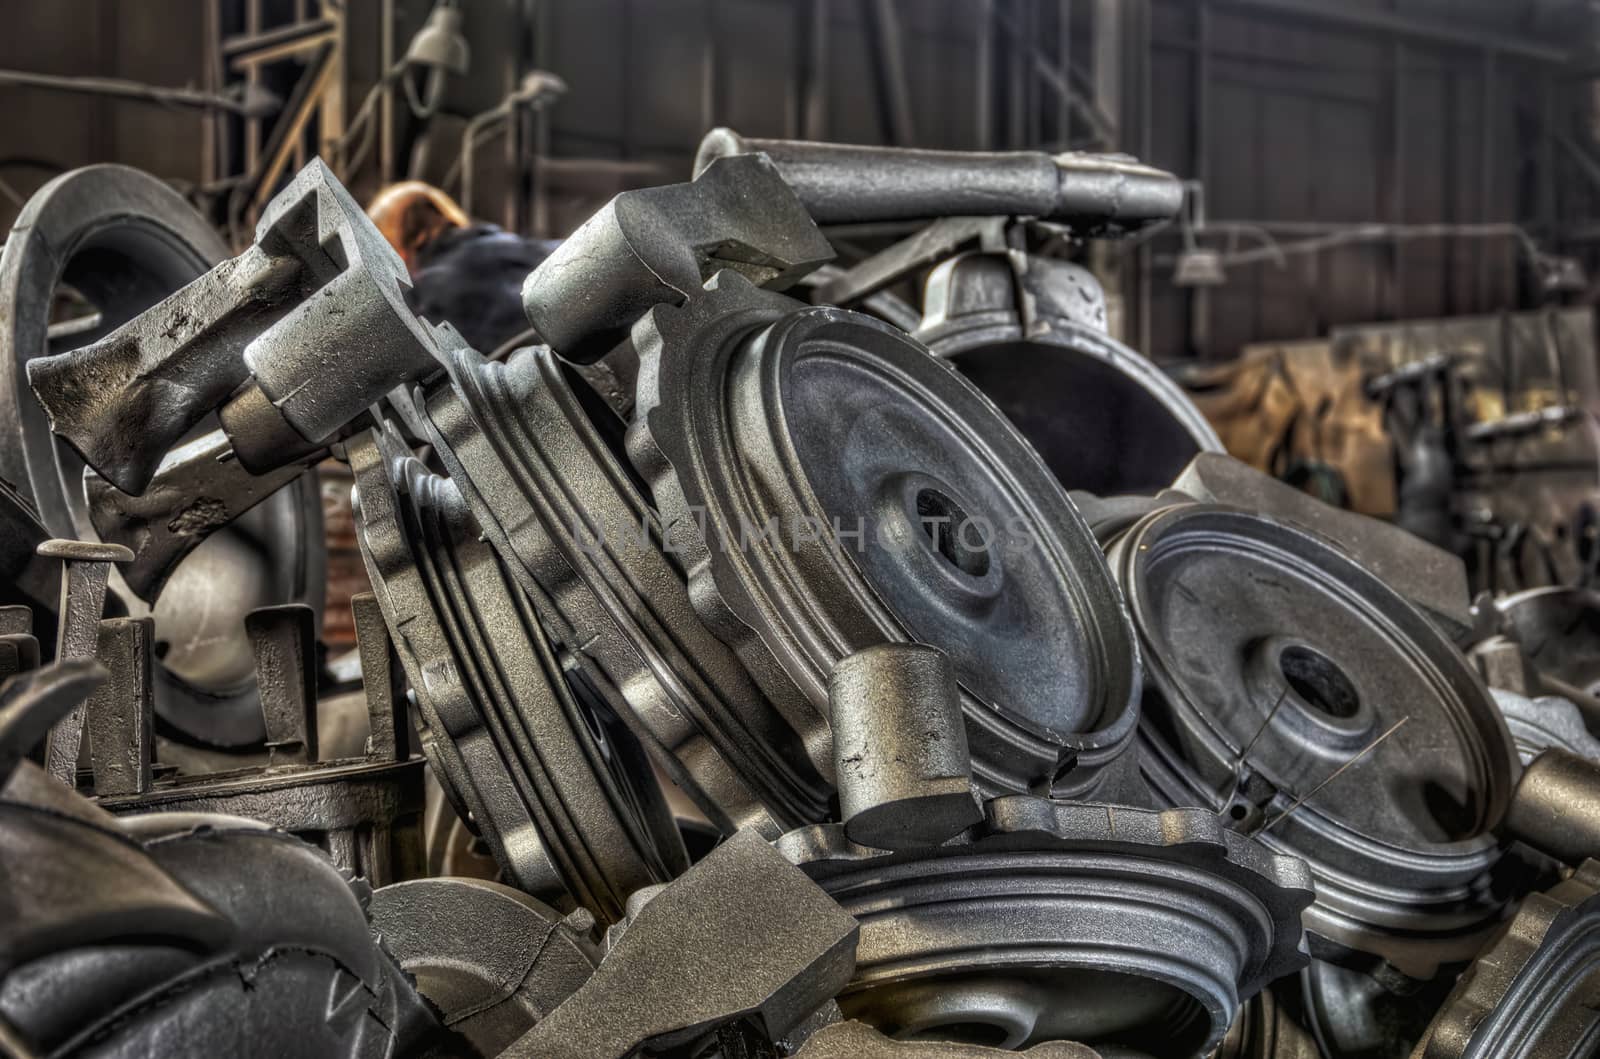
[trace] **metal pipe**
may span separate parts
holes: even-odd
[[[1566,863],[1576,865],[1587,858],[1600,856],[1600,765],[1561,749],[1549,749],[1538,755],[1525,769],[1512,797],[1502,825],[1503,833]]]
[[[209,111],[223,111],[251,118],[260,116],[260,105],[247,99],[242,101],[220,94],[185,88],[167,88],[124,79],[72,76],[59,76],[12,70],[0,70],[0,86],[32,88],[126,99],[166,106]]]
[[[825,224],[951,216],[1018,215],[1055,220],[1098,233],[1130,232],[1173,218],[1183,206],[1183,188],[1177,177],[1122,156],[1070,153],[1053,156],[1040,152],[956,152],[745,138],[729,129],[716,129],[702,140],[695,162],[696,175],[718,158],[758,152],[767,155],[816,221]]]

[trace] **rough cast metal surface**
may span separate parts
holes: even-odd
[[[935,846],[959,834],[983,818],[971,785],[971,765],[955,670],[945,653],[921,644],[883,644],[848,655],[835,666],[829,680],[830,714],[834,736],[841,819],[846,835],[857,844],[891,850]]]
[[[791,827],[826,818],[832,747],[823,714],[773,665],[751,674],[699,619],[682,573],[662,548],[659,516],[620,452],[621,424],[545,349],[522,350],[502,365],[464,350],[453,364],[454,386],[435,390],[427,404],[435,447],[495,549],[527,591],[548,596],[573,638],[626,700],[623,715],[664,768],[722,831],[753,825],[771,838]]]
[[[226,255],[226,246],[204,218],[161,180],[124,166],[98,165],[72,171],[51,181],[30,197],[0,255],[0,476],[17,488],[56,536],[90,539],[96,532],[83,491],[83,460],[51,433],[47,416],[26,383],[26,364],[47,354],[60,354],[113,331],[204,273]],[[297,601],[320,607],[324,588],[321,507],[316,475],[309,474],[244,515],[177,564],[154,611],[115,576],[110,588],[134,617],[153,612],[163,656],[154,674],[156,715],[193,737],[233,747],[262,739],[248,645],[241,623],[243,615],[258,605]],[[94,326],[60,339],[48,338],[53,295],[64,284],[80,292],[99,313]],[[53,628],[55,600],[39,610],[41,636]],[[202,378],[156,384],[166,388],[202,386]],[[148,436],[151,425],[135,417],[132,438]]]
[[[632,914],[625,930],[587,983],[503,1053],[505,1059],[625,1059],[644,1047],[685,1049],[729,1023],[747,1023],[768,1041],[782,1036],[844,987],[852,972],[858,932],[856,921],[752,830],[735,834]]]
[[[541,338],[564,357],[582,364],[596,361],[624,339],[635,320],[655,304],[681,304],[698,293],[702,283],[717,271],[733,268],[760,286],[782,290],[834,255],[831,247],[768,160],[760,157],[730,158],[704,168],[693,182],[624,192],[592,216],[529,275],[523,290],[523,307]]]
[[[13,771],[61,718],[83,701],[108,678],[107,671],[92,659],[57,663],[45,668],[15,674],[0,682],[0,785],[4,784]]]
[[[975,780],[987,792],[1027,790],[1041,783],[1081,792],[1111,773],[1135,726],[1138,652],[1124,611],[1088,529],[1038,457],[980,393],[902,332],[870,317],[829,308],[806,308],[724,271],[684,308],[659,306],[638,324],[633,339],[641,357],[637,418],[628,430],[628,447],[681,551],[696,609],[755,674],[783,671],[823,710],[828,674],[839,657],[875,643],[919,640],[947,651],[961,680]],[[1032,650],[1028,638],[1041,628],[1052,629],[1052,651]]]
[[[129,496],[91,470],[85,473],[84,486],[91,521],[101,540],[128,547],[134,555],[121,570],[122,581],[133,594],[149,603],[155,603],[178,566],[214,533],[295,482],[324,451],[320,450],[303,461],[292,461],[263,475],[250,474],[232,456],[232,443],[224,432],[216,429],[176,448],[164,459],[142,495]]]
[[[1528,590],[1496,601],[1501,627],[1514,636],[1539,672],[1590,695],[1600,694],[1600,593],[1587,589],[1554,587]]]
[[[314,611],[302,605],[294,604],[257,609],[246,616],[245,624],[252,643],[267,739],[266,744],[276,762],[317,762],[319,755],[317,715],[317,660]]]
[[[701,142],[693,167],[698,175],[720,160],[752,153],[766,155],[817,223],[826,224],[958,216],[1003,215],[1039,217],[1068,224],[1080,235],[1124,234],[1175,217],[1184,202],[1183,184],[1172,174],[1141,164],[1129,156],[1070,152],[1053,156],[1040,152],[966,152],[746,138],[725,127],[712,130]]]
[[[600,956],[579,925],[570,925],[558,912],[518,890],[483,879],[435,878],[398,883],[375,890],[368,910],[374,932],[403,970],[414,979],[418,992],[436,1007],[443,1025],[464,1037],[481,1055],[496,1056],[589,980]]]
[[[254,822],[226,816],[157,814],[134,821],[118,821],[47,778],[29,763],[0,790],[0,838],[8,857],[7,885],[0,892],[0,1017],[35,1054],[88,1054],[131,1057],[164,1054],[265,1056],[287,1054],[398,1057],[424,1049],[439,1031],[434,1019],[399,969],[371,938],[363,908],[365,886],[352,883],[311,846]]]
[[[1335,508],[1294,487],[1226,455],[1211,452],[1198,454],[1173,485],[1174,490],[1201,502],[1221,504],[1255,511],[1296,525],[1334,543],[1373,574],[1455,636],[1474,624],[1465,565],[1460,557],[1427,542],[1386,521]]]
[[[1007,251],[966,253],[945,261],[932,271],[926,283],[923,316],[915,334],[935,355],[947,358],[1000,408],[1037,450],[1064,487],[1105,497],[1153,493],[1168,487],[1197,453],[1224,451],[1216,433],[1181,388],[1148,359],[1106,335],[1105,296],[1091,272],[1071,263]]]
[[[1585,861],[1575,875],[1544,892],[1529,895],[1504,932],[1463,973],[1414,1054],[1417,1059],[1573,1059],[1594,1054],[1600,1039],[1600,861]]]
[[[438,369],[437,351],[459,343],[453,332],[420,321],[405,304],[406,266],[322,161],[314,159],[269,203],[257,226],[256,241],[240,256],[229,259],[110,335],[78,350],[29,362],[28,379],[55,432],[71,444],[99,474],[126,494],[143,494],[164,457],[192,427],[219,408],[236,457],[254,473],[263,473],[318,446],[394,385]],[[246,429],[229,424],[232,413]]]
[[[258,821],[320,846],[341,869],[380,885],[421,873],[420,826],[424,800],[424,762],[418,758],[399,762],[347,759],[314,765],[288,765],[161,778],[142,794],[98,798],[99,806],[123,818],[156,813],[189,814],[220,814]]]
[[[1299,914],[1312,900],[1310,876],[1302,863],[1226,829],[1216,814],[1200,809],[1154,811],[1008,795],[986,803],[986,822],[944,847],[894,853],[853,845],[838,825],[821,825],[787,834],[777,846],[862,923],[855,978],[838,999],[843,1012],[896,1036],[976,1041],[1014,1048],[1045,1040],[1066,1039],[1166,1056],[1203,1055],[1219,1043],[1243,1004],[1269,982],[1306,964]]]
[[[1568,864],[1577,865],[1600,852],[1600,763],[1557,748],[1545,750],[1532,760],[1520,778],[1505,815],[1503,826],[1504,833]]]
[[[62,565],[58,628],[54,656],[57,662],[92,660],[98,650],[101,616],[104,611],[108,580],[112,563],[131,560],[132,554],[125,547],[72,540],[51,540],[39,544],[37,552],[41,557],[60,560]],[[79,704],[70,710],[50,732],[45,746],[44,763],[49,774],[71,787],[76,785],[77,769],[85,737],[87,704]]]
[[[1521,763],[1525,766],[1546,749],[1561,749],[1588,759],[1600,760],[1600,740],[1590,733],[1579,710],[1570,700],[1557,696],[1542,695],[1531,697],[1492,687],[1491,692],[1506,722],[1515,744]]]
[[[109,679],[88,698],[85,709],[94,792],[98,795],[140,794],[151,788],[154,756],[153,661],[154,622],[150,619],[111,618],[100,621],[96,659],[107,671]]]
[[[1306,859],[1317,879],[1318,899],[1305,920],[1319,954],[1358,950],[1382,957],[1413,976],[1426,979],[1440,963],[1470,958],[1498,922],[1508,893],[1492,883],[1502,848],[1495,835],[1520,767],[1504,720],[1465,659],[1438,629],[1377,578],[1325,541],[1270,517],[1212,505],[1190,504],[1150,514],[1113,543],[1108,554],[1144,643],[1148,682],[1140,728],[1142,765],[1157,795],[1167,803],[1213,805],[1273,848]]]
[[[374,432],[350,442],[346,449],[356,477],[356,517],[362,553],[417,698],[424,725],[424,745],[440,781],[473,818],[498,861],[520,887],[551,901],[575,900],[605,923],[620,918],[628,893],[681,872],[687,862],[643,757],[607,740],[601,719],[590,717],[568,689],[565,674],[532,609],[476,526],[452,482],[431,475],[394,436]]]
[[[1021,1053],[973,1044],[925,1041],[899,1041],[888,1037],[862,1022],[849,1020],[824,1027],[811,1036],[797,1054],[800,1059],[999,1059],[1003,1056],[1022,1054],[1037,1059],[1100,1059],[1100,1053],[1083,1045],[1067,1042],[1044,1042]]]

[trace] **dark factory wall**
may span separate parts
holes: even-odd
[[[1206,185],[1209,220],[1269,223],[1280,242],[1320,234],[1315,225],[1520,223],[1554,246],[1554,225],[1579,226],[1592,214],[1584,169],[1590,151],[1584,70],[1557,62],[1589,31],[1577,0],[786,0],[464,0],[474,68],[450,87],[448,124],[489,108],[533,64],[558,72],[572,90],[551,110],[544,211],[506,210],[501,151],[481,151],[477,212],[560,233],[624,181],[680,178],[704,129],[726,123],[747,133],[955,147],[1101,147],[1108,140]],[[1370,242],[1229,268],[1227,285],[1198,295],[1170,283],[1176,231],[1111,253],[1125,263],[1126,335],[1158,359],[1228,356],[1247,342],[1314,335],[1334,323],[1492,311],[1527,301],[1517,247],[1505,237]],[[130,77],[167,85],[206,84],[205,35],[238,33],[249,0],[0,0],[0,67]],[[23,194],[56,167],[116,159],[190,182],[205,174],[206,123],[191,113],[0,85],[5,186]],[[346,0],[346,109],[353,109],[380,69],[383,24],[401,50],[432,7],[428,0]],[[317,9],[317,0],[259,0],[266,22]],[[1075,109],[1062,103],[1062,80],[1079,100]],[[1260,245],[1242,231],[1238,247]]]

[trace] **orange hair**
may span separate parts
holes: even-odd
[[[420,181],[405,181],[385,187],[373,200],[367,211],[369,217],[400,255],[411,273],[416,271],[421,250],[436,237],[448,229],[466,227],[471,223],[464,211],[449,195],[435,187]]]

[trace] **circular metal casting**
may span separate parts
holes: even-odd
[[[1140,727],[1143,768],[1164,803],[1214,805],[1275,849],[1306,859],[1317,879],[1318,902],[1307,914],[1307,929],[1337,950],[1354,949],[1378,955],[1418,978],[1429,977],[1439,962],[1469,958],[1498,920],[1507,896],[1492,884],[1502,848],[1491,832],[1503,814],[1519,769],[1504,719],[1464,658],[1436,628],[1360,565],[1320,539],[1257,514],[1197,503],[1153,513],[1113,543],[1108,553],[1144,644],[1148,680]]]
[[[417,991],[435,1006],[444,1025],[465,1037],[481,1055],[494,1057],[586,982],[600,961],[596,948],[566,925],[558,912],[517,890],[482,879],[436,878],[402,882],[374,890],[368,911],[375,934],[404,971],[415,979]]]
[[[1586,861],[1575,875],[1545,892],[1530,895],[1500,937],[1462,974],[1415,1053],[1416,1059],[1579,1059],[1600,1054],[1600,862]]]
[[[721,830],[753,825],[771,838],[794,826],[826,818],[831,788],[831,740],[824,719],[782,674],[752,675],[697,617],[683,574],[664,551],[657,517],[643,486],[620,456],[621,422],[545,348],[522,350],[505,363],[488,361],[467,349],[452,364],[453,385],[440,387],[427,400],[427,416],[436,448],[491,543],[527,590],[548,597],[583,650],[621,693],[641,739]]]
[[[889,853],[850,844],[839,825],[822,825],[787,834],[777,846],[861,922],[856,975],[838,1001],[844,1012],[901,1039],[952,1040],[1018,1049],[1043,1040],[1068,1039],[1165,1056],[1203,1055],[1220,1042],[1244,1002],[1272,980],[1305,965],[1299,914],[1311,900],[1310,877],[1301,863],[1225,829],[1214,813],[1198,809],[1153,811],[1007,795],[987,803],[985,822],[944,847]]]
[[[827,307],[802,307],[723,272],[704,295],[683,308],[657,307],[634,333],[642,362],[638,418],[629,430],[629,453],[649,481],[668,525],[681,527],[692,598],[706,620],[758,672],[780,667],[825,711],[827,675],[838,658],[873,644],[914,640],[949,653],[962,684],[975,778],[988,791],[1017,791],[1060,779],[1078,790],[1130,742],[1139,658],[1128,620],[1089,530],[1036,455],[982,395],[908,336],[874,318]]]
[[[349,453],[356,476],[356,512],[363,554],[426,728],[424,747],[443,786],[469,812],[503,868],[521,889],[556,901],[571,898],[606,923],[620,917],[628,893],[685,871],[688,862],[648,764],[619,724],[579,704],[529,602],[485,542],[452,481],[431,475],[394,437],[350,442]]]
[[[1034,258],[1019,278],[1007,254],[971,253],[947,260],[932,271],[926,285],[926,314],[915,334],[936,355],[948,359],[998,406],[1039,453],[1064,487],[1105,497],[1152,494],[1170,485],[1197,453],[1225,451],[1214,430],[1180,387],[1151,362],[1104,332],[1103,297],[1092,277],[1076,266]],[[1098,327],[1074,309],[1079,305],[1100,308]],[[1028,301],[1028,319],[1019,307]]]
[[[7,240],[0,265],[0,474],[34,503],[51,534],[96,540],[83,492],[83,461],[55,438],[28,385],[24,365],[31,357],[65,352],[96,340],[198,277],[228,254],[218,235],[176,192],[147,174],[121,166],[99,164],[58,176],[29,199]],[[251,745],[266,738],[243,616],[260,606],[302,601],[320,610],[324,589],[321,505],[316,474],[309,473],[205,541],[177,567],[153,609],[125,589],[113,571],[110,587],[134,617],[150,613],[156,618],[156,715],[187,735],[221,746]],[[53,297],[64,286],[78,291],[99,315],[91,325],[51,341],[48,334]]]

